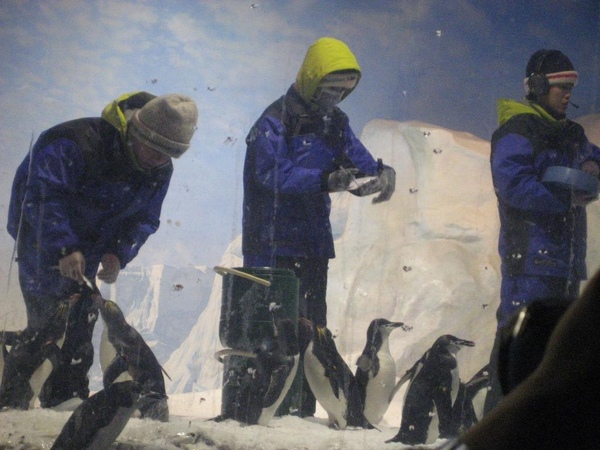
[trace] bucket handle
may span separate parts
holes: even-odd
[[[221,275],[230,274],[238,276],[245,278],[262,285],[269,287],[271,286],[271,282],[262,278],[258,277],[236,269],[223,267],[224,266],[216,266],[212,269],[217,273]]]
[[[246,351],[232,349],[230,348],[226,348],[215,352],[214,356],[220,363],[224,363],[223,358],[225,356],[240,356],[250,358],[256,358],[257,356],[255,353]]]

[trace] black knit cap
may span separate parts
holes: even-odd
[[[537,51],[531,56],[527,65],[525,77],[528,77],[533,74],[547,74],[574,70],[574,66],[568,57],[558,50],[550,50],[542,49]]]

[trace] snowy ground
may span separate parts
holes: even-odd
[[[384,442],[396,435],[399,425],[399,400],[392,404],[383,423],[378,426],[379,430],[365,430],[353,429],[343,431],[328,429],[326,415],[318,406],[316,418],[304,419],[290,416],[274,418],[268,426],[246,425],[230,420],[218,423],[207,419],[218,415],[220,408],[220,390],[202,393],[174,395],[170,397],[171,420],[167,424],[144,419],[132,418],[113,446],[114,449],[219,449],[223,450],[246,449],[274,450],[313,449],[323,450],[330,449],[351,450],[420,448],[425,449],[436,448],[446,440],[439,440],[428,445],[413,447],[395,443]],[[9,449],[49,449],[71,414],[67,411],[56,411],[36,408],[28,411],[5,411],[0,413],[0,450]],[[397,424],[389,423],[397,419]]]

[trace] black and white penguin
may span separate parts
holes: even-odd
[[[35,401],[38,397],[45,382],[59,362],[61,357],[61,348],[64,342],[70,308],[79,299],[79,295],[75,294],[66,301],[62,302],[54,313],[42,328],[26,328],[20,332],[8,332],[2,347],[4,363],[0,388],[0,407],[6,407],[25,410],[33,407]],[[10,346],[10,351],[6,351],[6,346]]]
[[[424,444],[427,440],[429,426],[436,408],[439,421],[439,438],[445,438],[457,437],[458,432],[458,425],[453,415],[453,407],[458,396],[460,385],[460,381],[456,354],[463,346],[471,347],[475,345],[472,341],[461,339],[451,335],[443,335],[438,338],[430,348],[401,379],[398,385],[410,380],[405,397],[400,428],[396,436],[385,442],[398,442],[411,445]]]
[[[72,450],[91,449],[98,450],[111,448],[113,443],[122,431],[137,408],[137,404],[140,394],[140,386],[132,380],[113,383],[106,388],[99,391],[82,402],[74,411],[63,427],[59,435],[53,444],[51,450]]]
[[[264,341],[262,346],[256,352],[256,356],[243,384],[246,388],[248,393],[246,405],[246,417],[244,422],[266,426],[274,416],[289,390],[297,372],[299,360],[299,349],[297,336],[294,323],[289,319],[278,319],[275,326],[275,337]]]
[[[350,369],[337,350],[331,331],[325,327],[316,326],[308,320],[301,318],[299,322],[299,339],[303,356],[303,367],[305,377],[316,399],[326,411],[328,415],[330,427],[343,430],[349,427],[374,428],[365,418],[356,379]]]
[[[386,319],[381,318],[371,321],[367,331],[367,342],[361,355],[358,359],[355,375],[361,400],[364,406],[364,417],[372,424],[376,424],[381,421],[395,393],[396,377],[396,365],[389,348],[389,335],[394,329],[405,326],[402,322],[392,322]]]
[[[470,380],[465,383],[461,383],[458,396],[454,403],[453,412],[455,419],[459,424],[459,432],[465,431],[480,421],[483,414],[482,408],[477,412],[474,403],[475,398],[480,396],[481,391],[486,393],[490,383],[490,370],[488,364],[478,371]],[[483,398],[479,403],[483,406]]]
[[[141,387],[141,395],[137,405],[142,418],[148,418],[165,422],[169,420],[169,412],[165,385],[162,368],[156,357],[143,338],[134,328],[127,323],[123,313],[117,304],[110,300],[103,299],[100,295],[96,295],[95,300],[97,304],[106,329],[100,344],[100,359],[103,372],[103,381],[105,389],[115,382],[121,381],[128,374]]]

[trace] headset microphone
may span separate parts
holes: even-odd
[[[575,109],[579,109],[579,105],[576,104],[570,101],[569,100],[569,104],[573,106]]]

